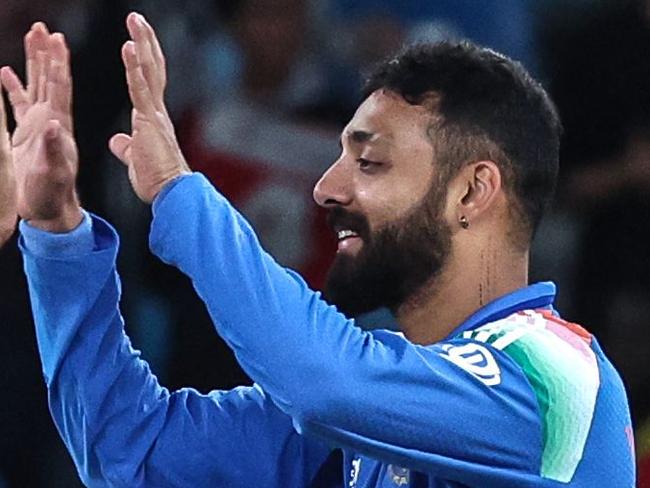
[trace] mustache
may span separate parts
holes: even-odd
[[[327,223],[330,228],[336,232],[343,229],[349,229],[357,233],[361,238],[366,239],[370,236],[370,229],[368,221],[365,216],[357,212],[348,211],[341,207],[335,207],[329,210],[327,217]]]

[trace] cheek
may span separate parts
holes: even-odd
[[[429,192],[431,184],[431,174],[420,174],[416,175],[397,175],[375,180],[365,185],[358,185],[357,190],[357,200],[363,213],[368,220],[371,230],[375,230],[402,218],[409,214],[412,210],[418,207]]]
[[[369,188],[358,192],[358,202],[364,215],[368,222],[371,231],[375,231],[388,225],[404,217],[422,199],[414,198],[413,194],[397,189],[394,184],[385,188]]]

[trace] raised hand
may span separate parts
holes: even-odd
[[[0,89],[0,248],[13,233],[15,226],[17,216],[16,203],[16,192],[11,145],[7,128],[7,123],[4,99]]]
[[[16,121],[16,129],[12,137],[12,149],[15,171],[17,195],[17,209],[19,216],[39,228],[53,232],[66,232],[73,229],[80,223],[82,216],[75,185],[78,168],[78,153],[73,134],[72,109],[72,85],[69,50],[61,33],[50,34],[43,22],[35,23],[25,37],[25,46],[27,82],[26,88],[11,68],[5,67],[0,70],[0,80],[7,91]]]
[[[166,85],[166,69],[164,56],[154,31],[141,14],[131,13],[127,18],[127,26],[131,39],[122,46],[122,57],[126,70],[126,75],[129,93],[133,106],[131,119],[132,127],[131,135],[120,133],[113,136],[109,143],[110,151],[128,167],[130,181],[138,197],[146,203],[151,203],[159,192],[169,181],[182,174],[190,171],[179,147],[173,126],[164,102],[164,93]]]

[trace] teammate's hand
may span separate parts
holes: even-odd
[[[7,127],[7,123],[5,107],[1,89],[0,90],[0,247],[6,242],[13,233],[15,227],[17,215],[16,204],[16,190],[10,139]]]
[[[169,181],[182,174],[190,171],[179,147],[173,126],[164,102],[164,93],[166,85],[166,74],[165,59],[153,29],[140,14],[132,13],[127,16],[127,26],[131,39],[122,46],[122,57],[126,70],[126,75],[129,93],[133,106],[131,121],[133,126],[131,135],[121,133],[113,136],[109,143],[110,151],[128,167],[130,181],[138,197],[146,203],[151,203],[159,192]]]
[[[80,223],[82,216],[75,185],[78,168],[78,153],[73,134],[73,126],[71,110],[72,98],[72,83],[70,71],[70,55],[63,35],[59,33],[51,34],[43,22],[35,23],[25,37],[25,45],[27,84],[26,88],[11,68],[5,67],[0,71],[0,80],[7,91],[16,121],[16,129],[12,137],[12,146],[17,192],[17,208],[19,216],[39,228],[53,232],[66,232],[73,229]]]

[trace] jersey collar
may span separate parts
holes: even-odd
[[[550,282],[539,282],[517,290],[501,297],[489,303],[478,310],[473,314],[450,334],[448,338],[455,337],[463,332],[477,328],[488,323],[502,319],[516,312],[531,309],[549,309],[554,311],[553,304],[556,293],[556,287],[554,283]]]

